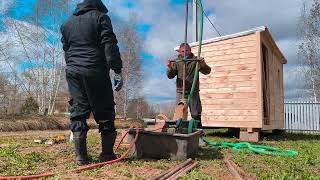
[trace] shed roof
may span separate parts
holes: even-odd
[[[261,26],[259,27],[253,28],[248,30],[232,34],[218,37],[213,38],[205,40],[203,40],[202,44],[204,45],[216,42],[222,41],[239,37],[246,36],[257,33],[262,32],[267,32],[267,33],[271,39],[273,44],[278,50],[283,59],[283,62],[286,63],[287,63],[287,61],[283,54],[278,47],[273,39],[271,34],[266,26]],[[194,42],[189,44],[191,45],[189,46],[193,47],[198,46],[199,42]],[[179,46],[178,46],[173,49],[176,51],[179,49]]]

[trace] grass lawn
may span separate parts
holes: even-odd
[[[80,173],[76,173],[72,171],[76,166],[73,161],[73,143],[66,143],[54,145],[42,145],[33,143],[33,139],[45,138],[51,135],[68,135],[68,131],[30,131],[32,132],[10,133],[4,133],[0,134],[0,176],[27,175],[38,174],[48,172],[54,172],[58,174],[51,179],[145,179],[156,175],[180,163],[179,162],[167,160],[151,161],[128,159],[123,162],[87,171]],[[201,164],[183,179],[234,179],[224,163],[223,158],[227,157],[233,160],[247,175],[247,179],[320,179],[320,135],[286,134],[279,136],[273,136],[267,134],[259,144],[272,146],[287,149],[292,149],[298,151],[299,155],[295,157],[276,157],[259,155],[244,153],[236,153],[231,150],[225,149],[217,149],[205,148],[200,151],[197,161]],[[90,130],[88,137],[88,143],[90,155],[93,162],[97,162],[100,149],[100,138],[97,130]],[[222,141],[237,142],[236,138],[228,137],[226,133],[206,130],[207,140],[220,142]],[[126,148],[124,145],[119,153],[125,152]]]

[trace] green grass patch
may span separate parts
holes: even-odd
[[[5,148],[1,148],[3,149],[0,149],[0,157],[1,161],[6,162],[0,164],[0,175],[4,176],[9,175],[11,176],[16,175],[20,175],[32,173],[39,169],[38,163],[39,164],[43,162],[48,158],[46,155],[39,153],[33,152],[25,154],[18,153],[16,149]]]

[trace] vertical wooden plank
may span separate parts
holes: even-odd
[[[291,127],[290,128],[291,122],[291,111],[290,107],[291,109],[291,105],[289,102],[287,105],[287,114],[288,118],[287,123],[287,128],[290,129]]]
[[[317,131],[320,131],[320,114],[319,111],[320,113],[319,107],[320,109],[320,105],[318,102],[317,104],[317,124],[318,126]]]
[[[310,122],[309,120],[310,124],[310,129],[308,130],[313,130],[314,128],[313,120],[314,116],[313,113],[314,113],[313,109],[314,111],[313,106],[313,102],[309,102],[310,110]]]
[[[291,104],[292,108],[292,116],[291,127],[292,131],[294,129],[295,117],[296,116],[295,113],[295,102],[294,102]]]
[[[320,114],[319,111],[320,113],[319,107],[320,109],[320,105],[318,102],[317,104],[317,124],[318,126],[317,131],[320,131]]]
[[[262,72],[262,55],[261,42],[262,44],[261,32],[258,32],[254,35],[256,35],[256,48],[257,56],[256,60],[257,70],[257,90],[258,108],[258,121],[260,121],[259,123],[263,130],[264,127],[263,114],[263,100],[262,79],[263,79]],[[270,119],[270,116],[269,117]]]
[[[318,107],[317,109],[317,104],[318,103],[314,102],[314,117],[315,131],[319,130],[318,129],[318,124],[317,126],[318,118],[318,112],[317,114],[318,110],[317,112]]]
[[[312,102],[308,102],[309,110],[309,130],[312,130],[313,129],[313,125],[312,120],[313,122],[312,118],[313,120],[312,109]]]
[[[285,121],[285,125],[286,129],[289,129],[289,121],[290,117],[289,110],[289,102],[286,102],[285,107],[285,112],[286,116]]]
[[[309,108],[308,117],[308,125],[309,123],[308,129],[309,131],[313,129],[313,121],[312,123],[313,119],[313,114],[311,113],[313,113],[312,109],[313,111],[312,106],[312,102],[309,101],[308,104],[308,110]]]
[[[295,120],[296,116],[295,111],[296,107],[295,104],[295,100],[292,104],[292,118],[291,127],[292,125],[291,129],[293,130],[295,127]]]
[[[313,113],[313,102],[309,102],[310,110],[310,128],[307,130],[313,130],[314,129],[313,122],[313,116],[314,118]]]
[[[303,103],[299,102],[299,109],[298,124],[298,128],[301,129],[303,128]]]
[[[317,108],[317,104],[318,103],[314,102],[314,122],[315,130],[316,132],[318,128],[317,124],[318,120],[317,121],[318,117]]]
[[[315,102],[312,102],[312,129],[313,131],[316,130],[315,123],[315,108],[314,110],[315,106]]]
[[[304,107],[305,105],[304,110],[304,123],[305,129],[308,129],[309,124],[308,126],[309,123],[307,122],[309,122],[308,119],[308,103],[306,102],[304,102]]]
[[[305,115],[304,111],[305,107],[305,103],[304,102],[300,102],[301,107],[301,111],[300,124],[301,124],[300,127],[301,125],[300,129],[305,129]]]
[[[298,127],[300,130],[303,126],[303,122],[302,124],[303,120],[302,121],[303,118],[303,112],[302,114],[303,110],[302,112],[303,108],[303,104],[300,102],[299,101],[298,108],[298,115],[299,113],[298,118]]]
[[[292,111],[292,106],[291,101],[288,105],[288,111],[289,115],[288,124],[290,131],[292,128],[292,120],[293,116]]]
[[[302,102],[299,102],[299,110],[298,123],[298,127],[299,129],[303,128],[303,107],[304,109],[303,104]]]
[[[295,109],[295,113],[293,114],[295,114],[294,123],[294,128],[295,130],[299,128],[297,127],[298,121],[298,102],[296,101],[294,105]]]
[[[287,105],[285,102],[284,107],[284,129],[287,129],[287,116],[288,118],[287,113]]]
[[[300,103],[298,102],[296,102],[296,114],[295,125],[295,129],[299,129],[301,125],[300,124]]]
[[[309,130],[310,128],[310,104],[308,103],[306,103],[307,111],[307,126]]]
[[[306,129],[307,129],[307,111],[306,113],[307,104],[305,102],[301,102],[303,103],[303,128]]]
[[[310,111],[309,113],[309,108],[310,106],[308,102],[303,103],[305,104],[305,110],[306,108],[305,113],[305,128],[306,130],[310,129],[310,120],[309,115]]]
[[[283,107],[284,103],[284,81],[283,77],[284,79],[283,74],[283,65],[284,64],[280,63],[281,68],[280,69],[280,74],[281,74],[280,78],[281,82],[280,84],[281,88],[280,86],[281,90],[280,92],[281,94],[281,104],[280,109],[281,107],[281,112],[284,113],[284,105]],[[284,123],[284,119],[280,120],[283,122],[281,123]]]
[[[295,102],[297,103],[296,106],[297,110],[296,123],[295,121],[296,126],[295,129],[299,129],[301,125],[300,124],[300,108],[301,104],[299,102]]]

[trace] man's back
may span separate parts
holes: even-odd
[[[74,13],[61,28],[62,36],[63,34],[62,41],[64,46],[66,63],[67,63],[67,69],[79,73],[86,74],[90,74],[108,71],[111,68],[106,57],[113,57],[113,60],[108,61],[117,61],[116,66],[120,67],[121,59],[119,53],[114,51],[118,51],[118,48],[113,48],[118,43],[113,31],[110,18],[106,14],[108,11],[105,6],[94,1],[96,0],[92,0],[85,3],[79,4],[75,12]]]

